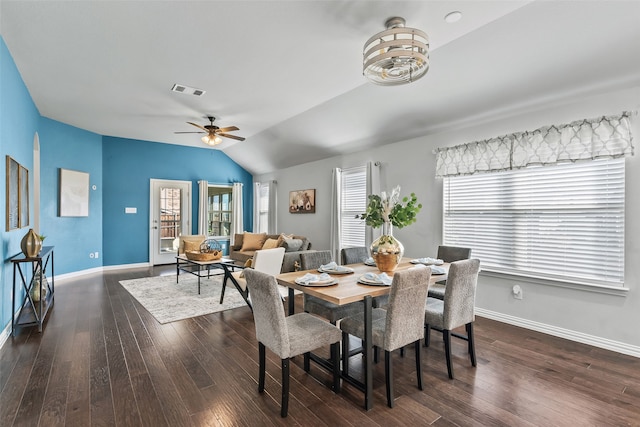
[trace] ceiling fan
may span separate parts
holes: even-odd
[[[211,124],[202,126],[192,122],[186,122],[200,129],[203,131],[187,132],[175,132],[176,134],[193,133],[205,133],[206,135],[201,138],[204,143],[213,146],[221,143],[222,139],[219,137],[224,137],[244,142],[245,138],[229,134],[227,132],[239,130],[239,128],[235,126],[220,128],[214,125],[215,117],[211,116],[207,116],[207,117]]]

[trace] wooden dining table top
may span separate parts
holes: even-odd
[[[338,283],[334,285],[326,286],[307,286],[301,285],[295,282],[296,279],[301,277],[308,273],[315,274],[320,274],[316,269],[285,273],[280,274],[275,277],[280,285],[295,289],[329,302],[339,305],[343,305],[362,300],[367,296],[375,297],[385,295],[390,292],[390,286],[384,286],[366,285],[358,282],[358,278],[364,274],[369,273],[381,274],[376,266],[368,266],[363,263],[347,265],[355,271],[349,274],[331,274],[331,277],[336,279]],[[403,258],[401,262],[396,269],[395,272],[406,270],[417,265],[410,262],[412,258]],[[442,275],[432,275],[430,281],[430,285],[436,282],[447,278],[447,274]],[[447,273],[449,268],[449,263],[445,263],[441,266]],[[388,274],[389,277],[393,277],[393,273]]]

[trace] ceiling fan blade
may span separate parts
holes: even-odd
[[[204,127],[195,123],[189,122],[187,122],[187,123],[199,128],[206,132],[209,132],[207,131],[209,130]]]
[[[174,134],[199,134],[208,133],[206,132],[200,132],[194,131],[196,132],[189,132],[182,131],[178,132],[174,132]]]
[[[228,126],[230,127],[219,128],[217,131],[218,133],[223,132],[235,131],[239,130],[239,128],[235,126]]]
[[[222,133],[218,132],[217,135],[224,137],[241,141],[244,141],[245,139],[245,138],[233,135]]]

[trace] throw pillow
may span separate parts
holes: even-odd
[[[282,233],[281,233],[278,238],[277,243],[278,241],[278,247],[283,247],[284,245],[284,240],[293,238],[293,234],[289,235]]]
[[[262,247],[262,249],[270,249],[277,248],[278,246],[278,239],[275,239],[267,238]]]
[[[184,252],[198,252],[200,251],[200,247],[202,243],[201,241],[189,240],[184,240]]]
[[[244,265],[245,269],[248,268],[252,268],[253,259],[251,258],[247,260]],[[240,273],[239,276],[240,278],[244,278],[244,270],[245,272],[244,268]]]
[[[253,251],[262,249],[263,244],[266,238],[266,233],[262,233],[258,234],[254,233],[244,233],[243,239],[243,243],[241,251]]]
[[[285,239],[284,242],[285,252],[294,252],[299,251],[303,244],[303,241],[300,239]]]

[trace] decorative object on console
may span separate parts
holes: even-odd
[[[417,198],[414,192],[408,197],[404,197],[400,203],[400,186],[396,186],[389,195],[383,191],[380,196],[376,195],[370,195],[366,212],[355,217],[364,219],[366,224],[374,228],[383,227],[382,235],[373,242],[370,247],[370,253],[380,271],[390,273],[394,271],[404,254],[404,246],[393,235],[393,225],[402,228],[415,222],[422,205],[417,203]]]
[[[199,245],[198,250],[185,250],[185,254],[188,259],[195,261],[212,261],[220,259],[222,256],[222,247],[220,243],[214,239],[207,239]],[[185,240],[185,248],[187,247],[187,243]]]
[[[387,29],[371,37],[365,44],[363,50],[363,75],[373,83],[386,86],[406,84],[417,80],[427,73],[429,66],[429,39],[426,33],[417,29],[405,27],[405,20],[400,17],[391,17],[385,23]]]
[[[308,189],[304,190],[298,190],[290,192],[289,201],[289,213],[315,213],[316,209],[315,198],[315,189]]]
[[[33,229],[29,229],[29,230],[21,240],[21,249],[24,255],[28,258],[32,258],[36,257],[42,248],[42,241],[38,235]]]

